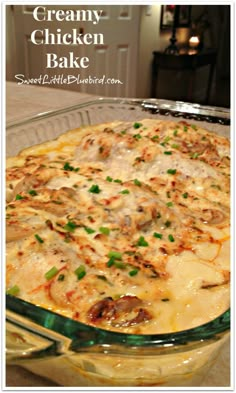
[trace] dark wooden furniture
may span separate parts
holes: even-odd
[[[208,65],[210,66],[207,86],[206,90],[206,94],[204,102],[206,104],[208,103],[211,89],[215,66],[216,64],[217,53],[215,49],[206,50],[193,53],[193,51],[187,50],[185,52],[176,54],[170,54],[162,52],[154,51],[153,54],[152,70],[151,87],[151,98],[157,98],[158,84],[158,77],[160,69],[176,71],[182,71],[189,70],[191,71],[187,95],[187,101],[192,102],[196,72],[198,68]]]

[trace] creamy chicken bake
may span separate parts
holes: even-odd
[[[115,122],[86,127],[67,132],[55,140],[25,149],[18,156],[7,159],[7,209],[6,216],[7,260],[6,292],[30,302],[87,324],[110,330],[138,334],[170,333],[194,327],[215,318],[229,307],[230,254],[230,163],[229,140],[191,123],[145,119],[138,122]]]

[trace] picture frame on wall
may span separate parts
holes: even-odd
[[[160,29],[163,30],[167,30],[172,29],[175,24],[175,27],[189,27],[191,22],[191,6],[183,4],[184,5],[173,5],[167,4],[161,6],[161,12]]]

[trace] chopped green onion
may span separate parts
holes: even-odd
[[[140,162],[145,162],[145,160],[141,157],[137,157],[136,156],[135,161]]]
[[[186,192],[182,194],[182,197],[186,199],[188,198],[188,193]]]
[[[171,174],[172,175],[176,174],[176,169],[168,169],[167,172],[167,174]]]
[[[70,162],[66,162],[63,167],[64,170],[71,171],[78,171],[79,169],[80,168],[75,168],[68,163]]]
[[[196,153],[191,154],[191,158],[195,159],[198,158],[199,154],[200,153],[194,152]]]
[[[15,296],[20,292],[20,288],[16,285],[13,286],[6,291],[7,294]]]
[[[48,281],[49,280],[55,276],[58,272],[58,270],[54,265],[49,271],[45,273],[45,277]]]
[[[220,185],[212,184],[211,187],[216,189],[221,190],[221,186]]]
[[[137,246],[144,247],[150,246],[149,245],[148,243],[143,236],[140,236],[140,237],[137,243]]]
[[[122,180],[118,179],[115,179],[114,182],[118,183],[122,183]]]
[[[126,265],[126,264],[121,261],[119,261],[115,260],[114,263],[115,267],[119,268],[120,269],[125,269]]]
[[[38,195],[36,191],[34,190],[29,190],[28,192],[31,196],[35,196]]]
[[[44,240],[37,234],[34,235],[36,240],[40,243],[44,243]]]
[[[103,275],[96,275],[97,278],[101,280],[109,283],[109,285],[111,285],[108,281],[107,277]]]
[[[162,239],[163,235],[159,233],[155,232],[154,231],[153,236],[156,238]]]
[[[136,122],[133,124],[133,128],[137,129],[141,127],[143,125],[140,123]]]
[[[92,234],[96,232],[94,229],[88,227],[84,227],[84,229],[88,234]]]
[[[113,181],[112,177],[108,176],[106,177],[106,181],[112,182]]]
[[[79,281],[80,280],[86,275],[85,267],[84,265],[80,265],[74,272],[76,275]]]
[[[197,126],[193,124],[191,126],[192,129],[196,130],[197,128]]]
[[[166,136],[164,139],[164,143],[170,142],[168,141],[171,139],[170,136]]]
[[[64,170],[69,171],[75,171],[75,172],[79,171],[80,168],[79,167],[75,168],[76,167],[71,166],[69,162],[66,162],[63,167]]]
[[[106,276],[102,275],[96,275],[97,278],[103,281],[107,281],[107,280]]]
[[[81,273],[77,275],[78,280],[80,280],[86,275],[86,271],[85,271],[81,272]]]
[[[165,151],[164,154],[167,155],[172,155],[172,152],[170,151]]]
[[[137,140],[142,138],[143,137],[139,134],[134,134],[133,137],[134,138]]]
[[[67,162],[66,162],[63,167],[64,171],[65,170],[73,171],[74,167],[72,166]]]
[[[65,275],[64,274],[60,274],[58,277],[58,281],[64,281]]]
[[[74,232],[74,230],[79,226],[77,225],[73,222],[72,221],[68,221],[67,223],[63,228],[66,230],[70,232]]]
[[[174,130],[173,135],[176,136],[177,136],[178,132],[178,130]]]
[[[25,198],[19,194],[17,194],[15,198],[15,200],[20,200]]]
[[[171,225],[171,221],[167,220],[165,223],[166,228],[167,227],[170,227]]]
[[[166,205],[168,207],[172,207],[173,206],[173,202],[167,202]]]
[[[122,259],[122,253],[120,252],[111,250],[108,254],[108,257],[111,258],[117,259],[120,260]]]
[[[175,240],[172,234],[170,234],[169,233],[168,238],[170,242],[174,242]]]
[[[123,194],[128,194],[131,192],[127,189],[122,190],[120,193]]]
[[[126,264],[121,261],[122,258],[120,257],[118,258],[110,253],[108,254],[109,257],[109,254],[111,255],[110,258],[106,264],[109,268],[114,265],[115,267],[120,269],[124,269],[126,268]],[[116,253],[115,251],[114,253]]]
[[[173,148],[178,149],[179,148],[179,144],[175,144],[175,143],[170,146]]]
[[[97,194],[101,192],[101,190],[98,185],[94,184],[95,185],[92,185],[88,191],[92,193],[96,193]]]
[[[158,135],[156,135],[152,137],[151,136],[151,140],[154,142],[158,140],[159,140],[159,136]]]
[[[130,271],[129,270],[129,274],[131,277],[137,275],[137,274],[139,271],[140,270],[136,268],[134,269]]]
[[[100,227],[99,230],[102,234],[109,235],[110,233],[110,229],[106,227]]]
[[[183,131],[186,132],[188,131],[188,127],[186,126],[184,126]]]
[[[120,132],[122,135],[125,135],[127,131],[125,130],[124,130]]]
[[[115,261],[115,258],[113,257],[111,257],[106,264],[107,266],[108,267],[112,267],[110,266],[114,265]]]
[[[134,179],[134,184],[138,186],[141,186],[142,184],[138,179]]]

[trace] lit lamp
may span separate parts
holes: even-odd
[[[189,47],[192,49],[197,49],[200,43],[199,37],[197,36],[192,36],[191,38],[190,36],[189,43]]]

